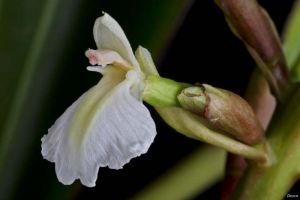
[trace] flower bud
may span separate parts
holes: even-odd
[[[203,85],[199,86],[188,87],[182,91],[178,97],[179,102],[181,106],[190,111],[201,115],[207,120],[216,128],[221,130],[233,136],[239,140],[247,144],[256,144],[262,141],[263,137],[263,129],[256,117],[252,109],[244,99],[237,95],[229,91],[213,87],[204,83]]]
[[[189,87],[183,90],[182,91],[177,97],[181,105],[186,109],[195,112],[193,113],[203,114],[209,101],[208,97],[205,94],[204,87],[199,87],[195,86],[193,87]]]
[[[272,21],[267,12],[258,4],[256,0],[214,0],[222,10],[229,25],[232,31],[239,39],[243,41],[248,50],[264,74],[271,86],[274,94],[280,99],[282,99],[281,93],[289,86],[289,77],[288,70],[278,34]]]

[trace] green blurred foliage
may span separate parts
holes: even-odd
[[[296,82],[299,82],[300,78],[300,36],[299,38],[300,30],[300,1],[298,0],[293,3],[294,4],[293,8],[286,23],[283,35],[284,48],[286,56],[287,62],[288,63],[292,79]]]

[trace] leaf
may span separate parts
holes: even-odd
[[[300,21],[300,1],[295,1],[294,5],[286,23],[286,24],[283,35],[284,47],[284,49],[289,69],[293,80],[296,82],[300,81],[300,25],[299,27]]]
[[[300,49],[300,26],[299,28],[300,20],[300,1],[295,1],[294,5],[290,14],[288,18],[285,26],[283,35],[284,47],[285,52],[288,65],[291,70],[297,61],[299,59]]]

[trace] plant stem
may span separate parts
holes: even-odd
[[[190,86],[190,84],[182,83],[177,82],[170,79],[164,78],[155,75],[151,75],[146,78],[146,85],[143,94],[143,99],[148,103],[156,107],[167,107],[176,106],[180,107],[177,97],[183,89],[189,86]]]
[[[299,104],[300,96],[300,88],[298,87],[290,101],[286,105],[279,108],[276,113],[271,124],[268,134],[268,140],[276,155],[278,160],[274,165],[268,168],[263,168],[256,166],[250,165],[238,186],[232,199],[253,199],[260,200],[269,199],[276,200],[282,199],[290,187],[294,182],[298,176],[300,163],[300,148],[299,150],[300,142],[300,125],[299,121],[300,117],[300,108]]]
[[[245,98],[251,106],[255,113],[259,121],[265,130],[266,130],[271,119],[276,106],[276,102],[275,98],[271,95],[269,87],[267,82],[260,71],[256,68],[251,77],[245,96]],[[226,169],[226,173],[223,184],[222,200],[227,200],[235,189],[236,185],[241,177],[242,177],[243,173],[247,166],[246,160],[242,157],[238,155],[232,154],[229,153],[227,157]]]
[[[225,176],[223,181],[221,197],[222,200],[228,200],[234,191],[239,180],[242,176],[247,166],[248,165],[246,161],[242,156],[230,153],[227,154],[227,155],[225,171]]]

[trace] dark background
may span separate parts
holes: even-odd
[[[74,1],[77,6],[77,15],[65,23],[77,23],[71,32],[64,36],[68,45],[61,51],[66,52],[70,55],[63,58],[58,63],[64,67],[51,73],[56,77],[47,98],[47,102],[52,105],[43,110],[41,114],[48,120],[39,120],[39,136],[46,134],[47,130],[55,120],[76,98],[99,80],[99,75],[85,71],[85,67],[88,63],[83,53],[87,48],[96,48],[92,36],[92,29],[94,21],[99,15],[99,11],[103,10],[109,13],[120,23],[132,44],[133,50],[140,44],[153,51],[157,66],[161,75],[178,81],[193,83],[199,82],[221,87],[242,95],[246,89],[248,81],[255,64],[240,41],[234,37],[226,24],[222,13],[212,0],[199,0],[191,1],[190,6],[187,6],[185,12],[181,13],[180,19],[174,27],[174,32],[165,42],[163,47],[156,44],[151,44],[147,39],[136,37],[136,30],[141,31],[146,35],[148,30],[157,28],[152,26],[151,21],[141,22],[138,16],[147,14],[144,9],[153,14],[163,6],[157,1],[146,1],[142,3],[136,0],[120,2],[119,4],[114,4],[104,1],[89,0],[84,2]],[[158,134],[148,153],[138,158],[134,159],[121,170],[112,170],[105,168],[100,169],[96,188],[86,188],[77,183],[72,186],[64,186],[57,182],[53,164],[42,159],[40,152],[40,139],[34,140],[29,158],[25,162],[24,167],[19,172],[19,177],[14,186],[13,199],[53,199],[50,194],[60,194],[61,199],[113,199],[127,199],[169,169],[195,149],[201,146],[201,143],[177,133],[166,125],[155,112],[150,108],[157,126]],[[278,0],[274,1],[260,0],[261,5],[266,8],[280,32],[294,0]],[[218,183],[212,188],[194,199],[218,199],[221,191],[221,183]],[[136,6],[138,3],[141,9],[132,10],[128,12],[122,8],[129,5]],[[52,31],[56,34],[64,34],[64,26]],[[72,11],[73,6],[65,10],[65,15]],[[297,187],[293,187],[291,194],[297,194]],[[143,28],[139,27],[135,28],[135,23],[143,24]],[[67,20],[62,13],[60,20]],[[46,89],[41,85],[41,90]],[[159,33],[159,29],[154,31]]]

